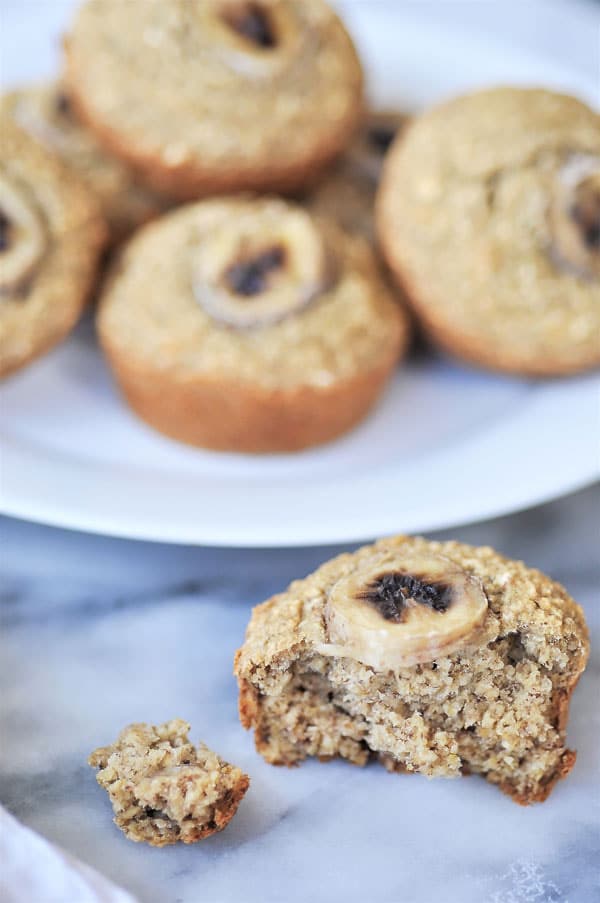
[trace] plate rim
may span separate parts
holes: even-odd
[[[402,522],[394,503],[420,462],[412,458],[403,469],[387,470],[386,496],[394,502],[374,509],[381,488],[378,471],[347,475],[337,482],[327,482],[319,487],[319,519],[310,518],[311,499],[290,491],[290,484],[266,486],[257,483],[245,489],[241,507],[263,512],[249,527],[248,510],[239,522],[230,516],[223,522],[198,517],[197,500],[207,497],[190,493],[189,473],[171,476],[167,503],[151,492],[155,472],[146,472],[137,484],[129,485],[122,470],[115,484],[109,475],[110,486],[91,484],[89,465],[74,466],[63,458],[37,471],[28,464],[36,458],[25,440],[9,439],[4,446],[2,471],[10,470],[19,487],[26,483],[28,491],[11,494],[10,487],[0,486],[0,510],[6,514],[41,523],[124,538],[213,547],[281,548],[359,542],[376,536],[401,532],[430,532],[501,516],[540,504],[583,487],[600,479],[600,462],[589,428],[600,399],[600,376],[589,375],[576,381],[554,381],[547,391],[527,393],[511,415],[496,422],[488,429],[432,452],[429,461],[427,492],[439,492],[439,504],[423,519],[409,509],[409,520]],[[448,474],[462,468],[471,471],[470,493],[458,516],[452,494],[446,484]],[[363,515],[352,519],[334,518],[332,528],[330,513],[343,508],[349,486],[353,494],[352,503]],[[64,512],[61,473],[66,467],[69,471],[69,493],[80,501],[77,509]],[[553,441],[554,431],[547,428],[556,422],[569,403],[569,430],[563,432],[560,446]],[[220,489],[219,504],[237,512],[237,486]],[[125,491],[129,487],[128,502],[136,503],[122,510],[116,520],[112,508],[113,493]],[[495,458],[488,453],[500,444],[503,448],[501,475],[493,471]],[[282,527],[281,511],[296,514],[304,503],[303,517]],[[48,481],[55,477],[59,493],[48,494]],[[536,466],[541,448],[545,454],[545,468]],[[483,487],[485,502],[480,502],[477,489]],[[490,469],[479,465],[490,460]],[[86,497],[95,503],[86,506]]]
[[[378,538],[406,532],[391,529],[365,533],[351,529],[338,531],[334,540],[328,533],[313,535],[310,541],[300,536],[283,538],[273,535],[270,540],[251,542],[235,534],[224,537],[206,536],[195,533],[175,534],[129,527],[122,520],[120,524],[97,523],[80,517],[66,515],[54,516],[50,511],[46,512],[23,505],[12,505],[1,503],[0,516],[48,527],[102,537],[159,544],[221,549],[260,549],[264,550],[297,549],[317,547],[333,547],[341,545],[358,545],[372,541]],[[507,503],[505,507],[493,505],[481,510],[481,514],[472,518],[456,520],[448,517],[442,517],[438,520],[428,519],[428,526],[416,527],[410,530],[411,535],[431,534],[502,518],[524,511],[528,511],[550,502],[555,501],[600,482],[600,468],[595,468],[579,478],[568,480],[552,493],[534,493],[522,504]]]

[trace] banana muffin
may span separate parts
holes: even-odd
[[[374,211],[375,196],[381,173],[384,159],[395,138],[401,135],[410,121],[408,114],[392,110],[368,112],[346,152],[333,165],[310,193],[306,201],[312,212],[332,218],[348,231],[356,231],[373,241],[375,240]]]
[[[97,781],[108,793],[115,815],[114,822],[130,840],[160,847],[179,842],[194,843],[224,829],[232,818],[249,786],[249,778],[238,768],[227,763],[203,744],[196,747],[188,740],[189,724],[181,719],[175,719],[158,726],[136,723],[124,728],[114,744],[96,749],[87,760],[92,767],[98,768]]]
[[[76,323],[93,286],[106,234],[106,228],[96,199],[75,175],[25,133],[3,112],[0,116],[2,159],[0,163],[0,377],[10,373],[46,351],[65,337]]]
[[[82,125],[75,114],[65,86],[59,82],[48,84],[24,87],[9,93],[2,98],[2,105],[22,129],[63,160],[96,194],[109,227],[111,243],[116,243],[133,231],[136,227],[166,209],[167,201],[142,185],[131,169],[112,155],[107,154],[91,132]]]
[[[409,338],[406,317],[383,284],[372,251],[362,238],[345,234],[331,224],[321,224],[300,207],[276,198],[237,197],[196,202],[142,228],[127,246],[110,277],[100,301],[98,327],[101,343],[127,401],[139,416],[160,431],[183,442],[215,449],[252,452],[289,451],[333,439],[359,422],[377,400]]]
[[[292,765],[311,755],[325,760],[339,755],[360,766],[376,756],[389,771],[418,772],[429,777],[479,773],[522,805],[545,800],[559,778],[566,776],[574,765],[575,753],[565,747],[565,736],[570,698],[588,657],[588,633],[582,612],[562,586],[520,562],[510,561],[489,548],[400,536],[383,540],[329,561],[311,575],[254,609],[244,643],[236,658],[241,724],[254,730],[257,750],[272,764]]]
[[[418,118],[386,159],[377,201],[378,232],[386,259],[430,338],[451,353],[485,367],[528,375],[558,375],[576,372],[600,364],[600,116],[575,98],[543,90],[506,87],[481,91],[447,102]]]
[[[68,87],[80,114],[107,148],[144,171],[151,186],[183,200],[244,189],[286,192],[303,186],[347,145],[362,110],[362,69],[353,44],[337,15],[321,0],[162,0],[89,0],[78,12],[66,45]]]

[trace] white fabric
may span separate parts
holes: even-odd
[[[135,899],[128,893],[113,884],[97,872],[20,823],[0,806],[0,899],[1,903],[70,903],[135,903]]]

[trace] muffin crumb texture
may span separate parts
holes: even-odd
[[[488,548],[475,548],[455,542],[436,543],[419,538],[395,537],[338,557],[255,609],[244,642],[235,659],[240,691],[240,715],[244,727],[254,729],[257,750],[272,764],[293,765],[312,755],[324,760],[340,756],[360,766],[376,756],[389,771],[420,773],[429,777],[481,774],[522,805],[544,800],[574,765],[575,755],[564,743],[570,696],[588,657],[588,635],[582,612],[560,585],[520,562],[510,561]],[[385,612],[372,632],[372,619],[377,617],[360,582],[364,574],[366,590],[378,570],[391,587],[390,574],[413,562],[436,562],[435,581],[455,597],[453,623],[445,610],[436,611],[429,599],[403,601],[411,616],[390,618]],[[476,625],[465,620],[461,644],[457,640],[463,610],[472,622],[472,604],[464,607],[464,581],[482,588],[488,607]],[[451,654],[438,654],[434,644],[426,655],[436,618],[452,630]],[[414,660],[414,647],[419,646],[418,664],[385,668],[391,649],[408,649]],[[357,601],[354,622],[348,603],[350,588]],[[405,579],[393,584],[410,597]],[[378,633],[385,638],[380,648],[372,638]],[[447,579],[442,575],[443,562],[447,562]],[[434,641],[443,649],[443,635]],[[340,629],[340,611],[345,619]]]
[[[197,748],[188,740],[189,724],[181,719],[174,719],[158,726],[141,723],[131,724],[122,731],[114,744],[96,749],[88,759],[89,765],[100,769],[96,780],[108,793],[115,815],[114,822],[131,840],[157,846],[163,846],[179,842],[194,843],[224,829],[235,813],[249,785],[249,778],[238,768],[226,762],[202,744]]]

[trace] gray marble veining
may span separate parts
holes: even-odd
[[[8,520],[1,521],[3,574],[0,644],[0,800],[20,819],[150,903],[285,903],[304,900],[393,903],[547,903],[589,903],[600,898],[599,632],[600,624],[598,521],[600,490],[596,488],[523,514],[441,534],[480,544],[488,543],[543,570],[564,583],[585,608],[592,633],[592,659],[573,701],[569,741],[580,752],[575,770],[543,806],[521,809],[479,778],[430,781],[417,776],[391,776],[375,765],[361,770],[347,764],[309,762],[291,771],[268,767],[254,752],[252,738],[239,727],[231,656],[243,637],[251,606],[312,569],[339,549],[232,551],[153,545],[76,534]],[[109,803],[84,760],[95,746],[111,741],[122,726],[133,720],[159,721],[177,715],[191,721],[193,739],[202,738],[251,774],[251,789],[227,831],[195,847],[154,850],[128,843],[111,823]]]

